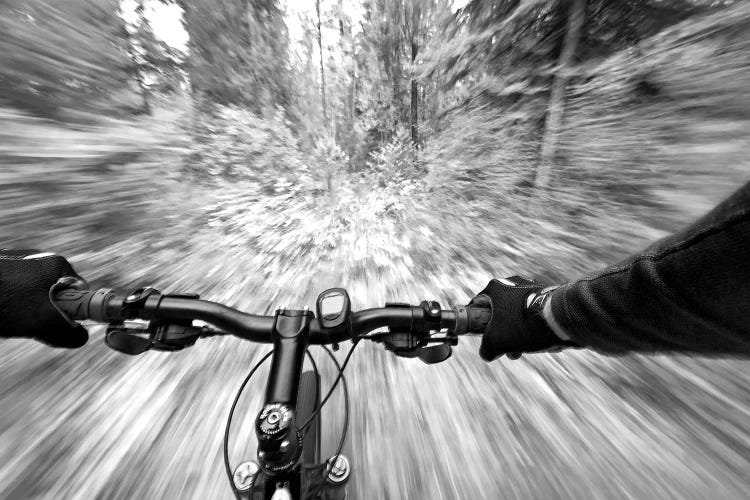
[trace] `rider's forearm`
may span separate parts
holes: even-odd
[[[735,354],[750,355],[750,182],[693,225],[652,245],[644,251],[594,275],[563,286],[553,292],[550,310],[546,311],[549,323],[559,336],[566,335],[574,342],[606,353],[677,351],[711,354]]]

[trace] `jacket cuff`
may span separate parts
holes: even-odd
[[[570,335],[563,329],[555,318],[552,309],[552,303],[554,296],[553,296],[548,300],[546,300],[544,305],[542,309],[542,315],[545,320],[550,328],[554,333],[558,337],[563,340],[568,341],[572,340]]]

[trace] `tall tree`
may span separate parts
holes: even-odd
[[[149,91],[146,81],[146,77],[143,65],[143,53],[145,53],[144,46],[150,46],[155,39],[149,24],[145,16],[144,0],[139,0],[135,11],[137,15],[137,19],[131,30],[128,30],[128,48],[129,54],[133,62],[133,69],[134,77],[140,89],[145,111],[150,114],[151,110],[149,99]]]
[[[169,46],[160,39],[156,37],[145,13],[146,8],[144,0],[139,0],[135,10],[136,17],[133,22],[127,23],[125,31],[127,39],[127,51],[131,60],[130,71],[140,90],[144,109],[147,113],[150,112],[150,95],[155,92],[171,92],[177,89],[183,80],[182,65],[183,54]]]
[[[319,61],[316,55],[317,47],[317,24],[313,15],[305,13],[304,15],[300,14],[299,22],[302,32],[298,40],[296,50],[292,52],[292,77],[294,84],[294,101],[290,107],[297,116],[294,120],[298,125],[302,149],[308,152],[313,150],[325,122],[322,116]]]
[[[288,34],[282,11],[276,0],[178,0],[179,5],[184,9],[184,23],[190,38],[189,47],[188,70],[194,94],[205,96],[213,102],[224,104],[242,104],[257,112],[269,106],[286,106],[290,100],[290,88]]]
[[[419,146],[418,127],[418,112],[419,98],[415,67],[419,50],[420,39],[423,31],[423,6],[424,0],[406,0],[404,3],[403,14],[404,18],[402,24],[404,36],[408,43],[410,51],[411,68],[410,91],[410,133],[412,142],[415,148]]]
[[[544,189],[548,187],[552,165],[554,161],[564,110],[564,96],[568,76],[567,74],[574,61],[574,56],[578,46],[585,20],[586,6],[586,0],[568,0],[568,15],[566,31],[562,49],[551,89],[540,156],[540,162],[537,168],[534,183],[537,188]]]
[[[348,157],[348,166],[351,171],[353,167],[352,159],[355,153],[357,139],[354,127],[355,113],[355,98],[357,90],[357,61],[356,52],[352,30],[352,20],[345,10],[343,0],[338,0],[336,7],[336,17],[338,22],[339,48],[341,55],[341,63],[343,67],[344,90],[343,103],[341,115],[341,122],[337,127],[336,134],[344,144]]]
[[[137,106],[138,95],[131,89],[130,62],[125,48],[126,40],[123,21],[118,15],[118,3],[114,0],[71,0],[64,2],[51,2],[44,0],[7,0],[0,3],[0,86],[3,90],[0,96],[0,102],[43,116],[68,119],[72,113],[89,112],[126,113]]]
[[[391,94],[391,119],[390,128],[395,130],[399,124],[408,120],[408,108],[404,107],[403,79],[404,69],[402,60],[403,56],[404,40],[402,29],[403,17],[403,0],[374,0],[370,2],[365,2],[365,18],[368,25],[366,30],[368,41],[374,48],[389,83]]]
[[[316,0],[317,28],[317,37],[320,59],[320,82],[322,107],[324,120],[327,126],[328,122],[328,118],[326,98],[326,88],[324,64],[324,60],[322,40],[321,17],[320,0]]]

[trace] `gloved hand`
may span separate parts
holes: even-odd
[[[491,361],[505,354],[512,359],[517,359],[522,353],[559,350],[565,347],[571,347],[576,345],[557,336],[549,326],[541,314],[544,304],[550,297],[549,293],[556,287],[548,287],[518,276],[502,279],[494,279],[475,297],[471,301],[469,305],[475,304],[483,307],[492,306],[492,316],[485,330],[480,346],[479,355],[486,361]]]
[[[82,281],[65,258],[58,255],[40,253],[35,250],[9,250],[1,249],[0,254],[0,337],[24,337],[33,338],[55,347],[75,348],[83,346],[88,341],[88,333],[83,327],[67,319],[54,307],[49,298],[50,289],[60,278],[69,277]]]

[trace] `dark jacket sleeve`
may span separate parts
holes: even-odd
[[[693,225],[650,246],[646,250],[596,274],[562,286],[553,292],[550,308],[555,323],[577,344],[607,353],[620,353],[629,351],[652,352],[686,352],[723,355],[727,354],[750,355],[750,182]]]

